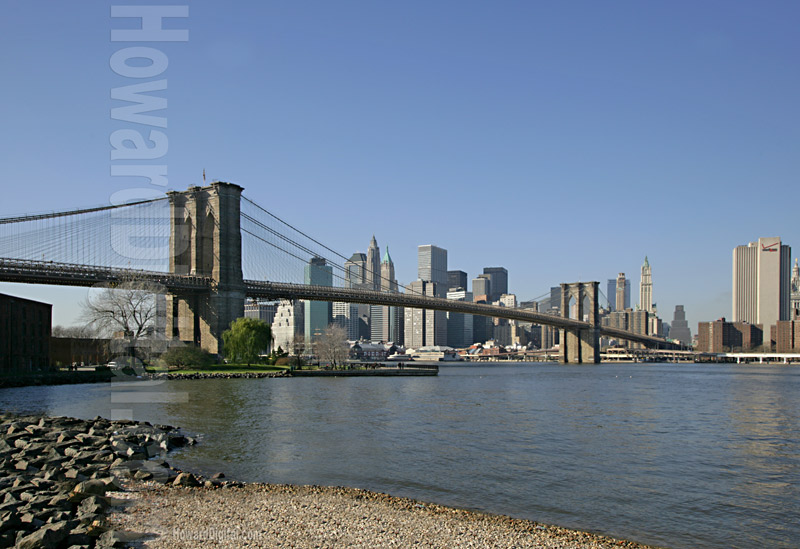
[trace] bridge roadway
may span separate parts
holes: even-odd
[[[192,275],[179,275],[162,272],[114,268],[52,262],[0,258],[0,281],[9,282],[75,286],[83,287],[102,286],[106,287],[133,280],[150,282],[164,286],[168,292],[206,292],[213,287],[214,282],[212,278]]]
[[[439,310],[468,314],[502,318],[572,330],[587,329],[593,327],[587,322],[521,309],[402,293],[391,293],[366,290],[284,283],[245,280],[247,297],[274,299],[303,299],[320,301],[345,302]],[[614,328],[599,326],[600,334],[611,337],[641,343],[649,347],[662,348],[674,348],[673,344],[661,338],[637,334]]]
[[[367,290],[262,281],[245,280],[245,292],[248,297],[274,299],[278,298],[346,302],[439,310],[509,319],[573,330],[587,329],[592,326],[586,322],[527,310],[402,293],[387,293]],[[169,292],[185,293],[190,292],[208,292],[214,288],[216,282],[210,277],[174,274],[170,273],[51,262],[0,258],[0,282],[28,283],[90,287],[95,286],[112,286],[129,280],[146,281],[161,285]],[[623,330],[600,326],[600,335],[641,343],[649,347],[660,348],[673,348],[672,344],[661,338],[633,333]]]

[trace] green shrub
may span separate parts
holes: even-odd
[[[173,347],[163,354],[161,358],[168,367],[183,369],[192,367],[205,368],[215,363],[215,358],[207,351],[194,346],[182,346],[178,347]]]

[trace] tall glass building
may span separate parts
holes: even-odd
[[[311,301],[305,301],[305,336],[307,344],[321,335],[331,322],[332,318],[331,309],[331,303],[327,302]],[[321,286],[333,286],[333,278],[332,267],[326,264],[325,258],[314,257],[305,265],[304,280],[306,284]]]

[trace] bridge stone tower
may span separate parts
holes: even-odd
[[[592,282],[582,283],[561,283],[561,316],[570,318],[569,304],[574,297],[577,311],[576,320],[583,320],[588,313],[588,321],[591,327],[577,330],[565,329],[560,329],[560,363],[600,363],[600,344],[599,291],[599,282]],[[589,311],[584,311],[584,302],[587,297],[589,302]]]
[[[241,263],[240,201],[243,188],[232,183],[216,182],[204,187],[192,186],[182,192],[168,192],[171,214],[170,247],[170,271],[177,274],[211,277],[214,283],[210,292],[190,294],[167,295],[167,336],[198,345],[212,353],[222,353],[221,335],[235,319],[244,316],[245,294]]]

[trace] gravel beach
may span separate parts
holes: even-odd
[[[432,548],[645,548],[641,544],[507,517],[470,512],[352,488],[250,484],[220,488],[162,486],[151,482],[126,484],[126,491],[113,494],[130,502],[123,508],[117,508],[108,517],[113,529],[148,534],[136,542],[135,546],[158,548],[249,547],[333,548],[338,547],[376,548],[405,547]]]
[[[194,444],[194,440],[173,427],[142,422],[0,414],[0,547],[34,548],[151,547],[155,548],[252,547],[332,548],[336,547],[519,548],[646,547],[635,543],[527,521],[455,509],[353,488],[249,484],[224,479],[224,474],[207,479],[172,468],[163,458],[173,448]]]

